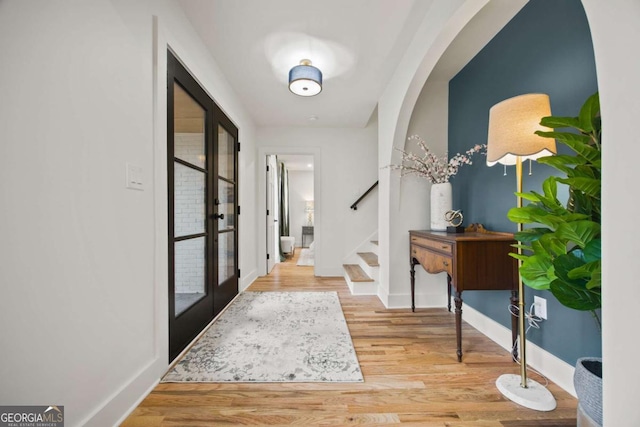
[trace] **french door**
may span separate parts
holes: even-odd
[[[238,293],[237,245],[238,183],[237,163],[238,141],[238,130],[176,58],[168,51],[167,123],[169,250],[169,361],[173,360]]]

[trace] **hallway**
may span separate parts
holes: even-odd
[[[554,384],[547,385],[557,400],[558,408],[550,413],[538,412],[520,407],[502,397],[494,385],[496,377],[504,373],[517,373],[518,369],[507,352],[471,327],[463,323],[463,348],[465,352],[462,364],[456,361],[454,315],[443,309],[419,309],[413,314],[410,309],[386,310],[376,296],[351,296],[343,277],[313,277],[313,267],[302,267],[295,265],[301,251],[297,248],[293,258],[277,265],[269,276],[259,277],[247,291],[334,291],[338,293],[365,379],[365,383],[237,383],[159,384],[122,425],[128,427],[137,426],[288,425],[364,425],[397,424],[428,426],[481,426],[486,427],[575,426],[576,400]],[[545,382],[532,373],[533,379]]]

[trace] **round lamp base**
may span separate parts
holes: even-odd
[[[522,406],[539,411],[553,411],[556,407],[556,401],[552,394],[542,385],[530,379],[527,380],[527,388],[521,387],[521,379],[520,375],[510,374],[503,374],[496,381],[496,386],[503,395],[514,402]]]

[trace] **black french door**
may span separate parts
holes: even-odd
[[[237,217],[238,183],[237,159],[238,147],[238,130],[172,53],[168,51],[167,122],[167,139],[169,246],[169,361],[173,360],[238,293]]]

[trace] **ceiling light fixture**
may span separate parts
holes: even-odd
[[[322,88],[322,74],[319,69],[311,65],[311,61],[308,59],[304,59],[300,61],[300,65],[294,66],[289,72],[289,88],[292,93],[301,96],[314,96],[321,92]]]

